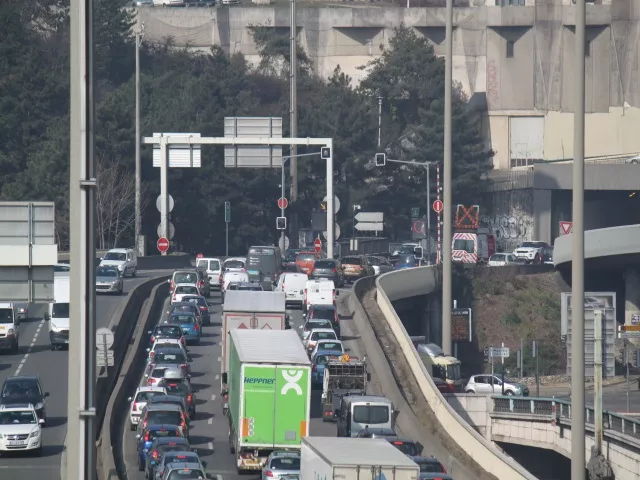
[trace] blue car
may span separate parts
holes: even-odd
[[[144,471],[145,469],[147,458],[147,454],[154,440],[160,437],[183,437],[182,429],[180,426],[168,424],[152,424],[146,426],[139,435],[136,435],[137,440],[138,466],[139,471]]]
[[[167,323],[179,325],[183,331],[183,334],[187,344],[199,344],[202,335],[202,331],[199,323],[194,315],[189,313],[181,312],[172,314],[168,317]]]
[[[399,270],[404,269],[418,267],[419,263],[418,259],[413,255],[401,255],[397,261],[395,265],[395,270]]]
[[[319,350],[315,356],[313,361],[312,374],[312,387],[322,386],[324,379],[324,374],[325,364],[331,360],[338,360],[340,355],[333,351],[329,351]]]

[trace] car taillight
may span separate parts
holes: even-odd
[[[133,405],[133,410],[134,412],[138,410],[138,405],[139,404],[135,403]]]
[[[337,273],[337,268],[333,268],[332,271],[332,273]]]
[[[200,326],[197,322],[194,327],[195,330],[199,330],[200,328]]]
[[[209,309],[207,307],[201,306],[200,309],[201,311],[205,312]]]
[[[186,370],[188,367],[188,365],[186,364],[181,364],[180,367],[181,369]]]
[[[317,372],[317,365],[314,365],[313,368],[313,372]]]
[[[170,289],[172,293],[175,287],[175,284],[173,280],[172,279]]]
[[[144,438],[144,441],[147,442],[149,441],[150,437],[151,436],[147,433]]]
[[[153,386],[157,381],[157,379],[153,378],[149,378],[147,383],[148,383],[149,386]]]
[[[442,470],[442,472],[446,474],[447,472],[445,468],[441,463],[440,466]]]
[[[192,396],[190,393],[187,397],[187,402],[190,403],[192,402]]]
[[[149,353],[149,358],[153,358],[155,354],[155,353],[156,352],[152,351],[150,352]]]
[[[266,472],[265,470],[265,475],[268,477],[273,477],[273,473],[271,471],[267,470]]]
[[[307,300],[307,294],[308,292],[306,288],[305,287],[304,294],[304,301],[306,304]]]
[[[152,458],[155,460],[157,460],[159,456],[157,451],[153,451],[152,454]]]

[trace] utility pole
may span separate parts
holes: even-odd
[[[443,151],[444,155],[443,162],[444,177],[443,194],[443,239],[442,252],[443,260],[442,311],[442,348],[447,355],[452,353],[451,329],[452,281],[452,261],[451,257],[452,239],[452,117],[452,69],[453,41],[452,37],[453,31],[453,0],[446,0],[446,17],[445,32],[446,42],[445,65],[444,119],[444,146]]]
[[[68,479],[91,480],[96,477],[96,453],[95,396],[96,374],[95,237],[96,186],[94,154],[94,133],[95,123],[93,63],[93,2],[89,0],[71,0],[70,5],[70,215],[71,286],[68,379],[68,426],[67,465]]]
[[[135,245],[138,255],[142,256],[145,252],[140,240],[141,236],[141,128],[140,121],[141,117],[140,100],[140,47],[142,39],[142,34],[140,31],[136,36],[135,63]]]
[[[290,0],[290,138],[296,138],[298,133],[297,124],[297,25],[296,0]],[[297,201],[298,185],[297,162],[297,145],[290,145],[290,153],[291,199],[292,204]],[[291,238],[297,238],[297,216],[294,212],[291,219],[292,223],[290,230]]]
[[[380,147],[381,145],[381,133],[382,113],[382,96],[378,96],[378,133],[377,146]]]
[[[573,229],[572,282],[572,328],[571,397],[572,404],[571,413],[571,480],[585,480],[585,402],[584,379],[585,374],[584,357],[584,202],[584,166],[585,84],[585,40],[586,9],[585,0],[575,0],[575,55],[576,61],[574,85],[574,148],[573,171],[573,210],[572,215]]]

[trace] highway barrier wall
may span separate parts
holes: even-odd
[[[407,402],[424,427],[429,428],[438,438],[449,452],[465,466],[478,472],[478,479],[505,479],[514,480],[523,479],[532,480],[536,478],[510,457],[502,452],[491,442],[485,439],[462,419],[448,403],[438,390],[424,366],[390,300],[434,293],[441,290],[441,275],[438,267],[421,267],[391,272],[380,276],[373,282],[369,279],[363,279],[354,286],[354,296],[361,305],[366,294],[375,286],[375,301],[384,318],[381,326],[370,320],[371,326],[384,352],[388,362],[394,372],[395,380],[402,390]],[[371,306],[362,304],[363,311]]]
[[[137,261],[138,265],[138,270],[167,270],[191,267],[192,263],[191,262],[192,258],[190,255],[183,253],[178,253],[165,256],[155,255],[142,257],[138,257]],[[69,252],[58,252],[58,262],[70,262],[70,256]],[[100,263],[100,257],[104,255],[107,251],[96,251],[97,256],[96,261],[96,265]]]
[[[140,377],[145,364],[144,359],[147,353],[145,348],[147,344],[147,331],[153,328],[162,314],[162,310],[169,293],[169,286],[165,281],[167,277],[163,277],[147,293],[148,300],[139,315],[130,319],[132,327],[128,349],[117,379],[111,391],[98,442],[97,464],[99,480],[114,480],[126,477],[121,445],[123,434],[122,428],[127,424],[125,418],[129,412],[129,406],[128,397],[134,394]]]

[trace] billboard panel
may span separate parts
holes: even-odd
[[[585,316],[584,320],[585,328],[584,346],[585,350],[585,378],[593,378],[594,368],[594,310],[601,310],[603,314],[603,378],[613,377],[615,368],[615,342],[617,325],[616,320],[616,292],[585,292]],[[567,374],[571,376],[571,348],[572,342],[571,327],[572,317],[571,292],[562,292],[561,297],[561,335],[566,339],[567,357]]]

